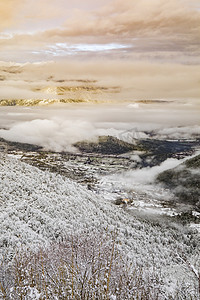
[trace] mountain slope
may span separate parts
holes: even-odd
[[[120,242],[119,248],[122,254],[129,257],[135,262],[143,267],[150,268],[154,266],[155,270],[161,268],[162,273],[166,275],[166,281],[171,280],[175,282],[184,278],[188,274],[181,268],[181,264],[177,258],[177,253],[181,250],[189,259],[194,255],[199,254],[199,237],[197,232],[191,229],[184,227],[165,224],[135,218],[131,213],[101,198],[103,197],[88,190],[82,186],[64,177],[44,171],[38,169],[21,162],[14,158],[3,155],[0,156],[0,259],[6,258],[11,259],[16,251],[23,247],[27,247],[33,250],[39,249],[38,247],[47,245],[51,242],[59,242],[72,233],[81,234],[86,230],[90,230],[92,235],[93,230],[101,232],[106,229],[110,232],[116,230],[118,238]],[[173,267],[181,270],[178,277],[172,271]]]

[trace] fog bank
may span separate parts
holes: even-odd
[[[111,135],[131,143],[135,139],[153,138],[164,139],[194,139],[199,137],[200,127],[200,118],[196,103],[189,106],[175,102],[166,103],[156,103],[148,104],[140,103],[135,107],[128,104],[101,104],[78,104],[54,105],[42,107],[0,107],[0,137],[13,141],[35,144],[42,146],[46,149],[56,151],[67,151],[72,150],[72,146],[75,142],[88,139],[93,139],[100,135]]]

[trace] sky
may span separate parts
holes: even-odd
[[[98,60],[102,59],[140,61],[176,63],[195,65],[200,63],[200,0],[83,0],[75,0],[71,1],[61,0],[0,0],[0,61],[11,61],[20,63],[31,62],[69,60]]]
[[[166,100],[200,98],[200,0],[75,0],[71,1],[63,0],[0,0],[0,99],[59,99],[64,97],[70,99],[111,101],[132,101],[136,99],[162,99]],[[70,87],[66,93],[59,96],[55,86]],[[77,90],[72,92],[70,88],[75,85],[79,86]]]

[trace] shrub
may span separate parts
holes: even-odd
[[[146,272],[139,266],[134,266],[118,251],[116,234],[110,235],[106,233],[100,235],[96,233],[85,232],[79,236],[75,235],[67,238],[61,243],[52,245],[45,249],[41,249],[35,253],[25,250],[17,252],[9,267],[4,261],[2,265],[0,279],[0,291],[2,299],[16,300],[21,299],[100,299],[141,299],[145,300],[152,299],[158,299],[161,294],[161,285],[156,277]]]

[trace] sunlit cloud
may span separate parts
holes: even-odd
[[[128,45],[124,45],[115,43],[105,44],[78,44],[70,45],[66,43],[57,43],[54,45],[48,46],[48,50],[44,50],[48,53],[52,54],[53,56],[57,56],[76,55],[77,53],[84,52],[88,53],[89,52],[98,52],[115,50],[122,49],[127,49],[133,46]]]
[[[189,64],[200,63],[200,18],[199,1],[181,0],[170,0],[166,2],[165,0],[142,0],[138,1],[134,0],[112,0],[106,1],[88,0],[84,1],[76,0],[72,3],[64,0],[12,0],[6,1],[0,0],[1,11],[0,14],[0,31],[0,54],[2,60],[13,60],[21,62],[39,60],[64,59],[71,56],[94,58],[96,55],[110,59],[112,52],[115,59],[128,59],[135,60],[142,59],[149,60],[179,62]]]

